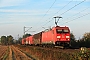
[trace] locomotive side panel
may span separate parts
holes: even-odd
[[[41,32],[39,33],[38,33],[34,35],[33,36],[33,44],[38,45],[36,44],[41,44],[42,32]]]
[[[42,43],[45,44],[54,44],[55,42],[55,35],[54,37],[55,33],[54,35],[54,30],[49,30],[51,31],[43,32],[42,35]]]

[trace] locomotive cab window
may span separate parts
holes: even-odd
[[[57,29],[56,32],[58,33],[62,33],[62,30]]]
[[[66,29],[57,29],[56,32],[59,33],[68,33],[70,31]]]
[[[68,30],[64,30],[64,33],[68,33],[69,31]]]

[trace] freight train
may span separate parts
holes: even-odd
[[[43,45],[41,46],[45,45],[48,45],[61,46],[65,47],[70,45],[70,31],[69,27],[64,26],[66,27],[56,26],[54,27],[53,28],[46,31],[43,31],[33,35],[26,38],[23,38],[22,40],[22,44],[25,45],[29,44],[30,45]]]

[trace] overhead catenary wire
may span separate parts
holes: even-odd
[[[54,0],[54,1],[50,7],[46,12],[41,18],[40,20],[42,20],[50,10],[53,6],[55,4],[56,0]],[[40,22],[39,21],[39,23],[40,23]]]
[[[55,13],[49,18],[46,20],[46,21],[53,17],[54,16],[56,16],[54,15],[58,13],[71,3],[73,0],[70,1],[66,4],[59,10]]]
[[[73,16],[77,15],[86,10],[90,8],[90,7],[88,7],[83,10],[74,15],[71,16]]]
[[[71,17],[75,16],[85,11],[90,8],[90,7],[88,7],[84,9],[73,15],[67,18],[64,19],[67,20],[71,19]]]
[[[62,15],[74,8],[82,3],[86,1],[87,0],[85,0],[81,1],[81,2],[77,4],[72,7],[61,14],[59,15]]]
[[[85,14],[76,18],[75,18],[64,23],[61,24],[63,24],[68,23],[77,19],[81,18],[90,14],[90,13],[86,13],[88,14]]]
[[[44,21],[46,21],[50,19],[56,14],[58,13],[70,4],[73,0],[70,1],[66,4],[59,10],[55,13],[49,18]],[[49,20],[48,22],[43,25],[41,26],[43,26],[50,22]],[[52,6],[51,7],[53,6],[55,2],[54,2]],[[48,10],[46,13],[49,12]],[[46,14],[43,16],[44,17]]]
[[[54,1],[50,7],[43,16],[40,20],[42,20],[50,10],[53,6],[55,4],[56,0],[54,0]],[[40,23],[35,23],[37,24],[41,23],[39,22]]]
[[[59,15],[60,16],[64,14],[77,6],[86,1],[87,0],[84,0],[76,4],[72,7]],[[50,20],[45,24],[43,26],[47,24],[53,20]]]
[[[50,10],[53,6],[55,4],[56,0],[54,0],[54,1],[50,7],[43,16],[40,20],[42,20]],[[35,24],[37,24],[41,23],[39,22],[37,23]],[[37,29],[36,28],[36,30],[37,30]]]
[[[71,1],[67,3],[67,4],[54,14],[54,15],[58,13],[63,9],[70,4],[73,0],[71,0]]]
[[[46,15],[53,6],[55,4],[56,0],[55,0],[51,6],[48,10],[44,15],[42,18],[45,16],[46,16]]]

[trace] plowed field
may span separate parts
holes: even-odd
[[[15,48],[12,44],[12,46],[9,46],[10,51],[9,54],[8,60],[33,60],[31,58],[24,53],[20,51],[16,46]]]
[[[0,45],[0,60],[2,60],[8,48],[9,47]]]

